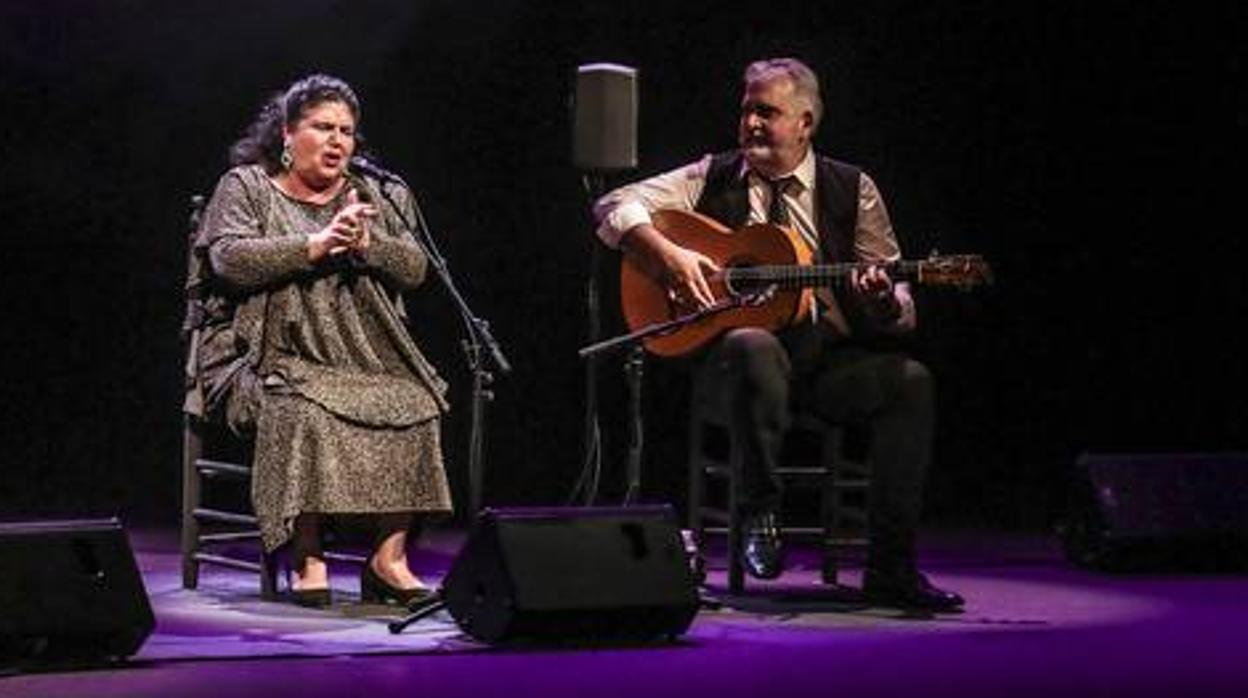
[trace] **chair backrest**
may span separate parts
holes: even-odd
[[[196,242],[206,203],[205,196],[195,194],[190,197],[187,227],[187,246],[186,250],[187,270],[184,286],[185,311],[181,329],[181,337],[185,352],[184,375],[185,394],[183,408],[185,413],[198,417],[203,415],[204,403],[199,378],[197,353],[199,341],[199,333],[205,320],[204,297],[208,271],[205,261],[196,251]]]
[[[206,204],[205,196],[195,194],[190,197],[187,227],[187,272],[184,289],[186,304],[186,309],[182,326],[183,339],[187,340],[188,334],[200,326],[203,320],[202,301],[202,292],[207,279],[207,270],[202,257],[196,253],[196,243]]]

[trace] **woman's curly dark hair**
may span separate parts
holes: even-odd
[[[263,106],[243,137],[231,146],[229,156],[230,165],[260,164],[269,174],[274,174],[282,169],[280,161],[283,145],[283,126],[294,126],[307,110],[326,102],[339,102],[348,106],[357,124],[356,138],[357,148],[364,142],[358,130],[361,114],[358,98],[352,88],[343,80],[323,74],[313,74],[298,80],[284,91],[274,94]]]

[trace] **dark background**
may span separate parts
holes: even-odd
[[[924,291],[916,349],[939,377],[940,430],[927,516],[935,524],[1039,529],[1061,511],[1064,476],[1079,452],[1219,452],[1248,449],[1242,265],[1245,258],[1240,132],[1245,125],[1244,12],[1236,4],[1144,3],[925,3],[771,2],[737,11],[722,3],[447,1],[160,2],[83,0],[79,2],[7,2],[0,11],[1,160],[4,172],[0,203],[3,397],[0,410],[0,513],[8,518],[119,513],[134,521],[173,522],[177,511],[186,200],[210,191],[225,166],[224,154],[269,93],[312,71],[332,72],[354,84],[364,104],[363,129],[375,149],[414,186],[463,294],[494,331],[517,370],[499,382],[488,416],[485,498],[491,504],[562,503],[580,471],[584,370],[575,350],[587,342],[584,291],[592,244],[585,192],[570,157],[572,83],[578,64],[610,60],[640,69],[639,175],[655,173],[733,144],[741,67],[771,55],[799,55],[821,74],[828,109],[817,146],[867,168],[881,186],[910,257],[930,251],[982,253],[996,268],[997,285],[971,295]],[[436,282],[414,298],[417,338],[455,386],[445,432],[450,470],[462,502],[467,461],[469,378],[459,345],[462,325]],[[683,476],[683,383],[662,365],[648,371],[645,498],[679,500]],[[617,496],[624,483],[620,366],[603,367],[604,502]]]

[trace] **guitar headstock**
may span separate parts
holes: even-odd
[[[917,263],[917,279],[921,284],[951,286],[964,290],[968,290],[983,285],[991,284],[993,280],[992,270],[986,261],[980,255],[939,255],[934,251],[928,258]]]

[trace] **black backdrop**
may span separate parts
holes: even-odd
[[[626,63],[640,70],[640,175],[656,172],[733,143],[740,68],[765,55],[799,55],[820,71],[829,108],[818,146],[866,167],[882,186],[908,252],[980,252],[993,261],[999,283],[975,296],[924,292],[917,350],[938,375],[941,425],[928,515],[958,525],[1044,527],[1059,509],[1063,473],[1079,451],[1242,451],[1246,444],[1242,258],[1238,131],[1245,126],[1243,14],[1234,6],[1144,3],[913,3],[773,2],[741,12],[721,3],[446,1],[161,2],[154,0],[85,0],[78,2],[7,2],[0,11],[2,285],[4,393],[0,426],[0,512],[9,517],[122,512],[132,520],[174,521],[178,494],[181,293],[186,199],[210,191],[232,143],[268,93],[313,70],[338,74],[358,88],[369,142],[414,185],[464,295],[491,325],[517,370],[499,383],[488,421],[486,503],[559,503],[581,468],[582,368],[574,351],[585,342],[584,286],[592,243],[585,195],[570,161],[570,92],[577,64],[600,61]],[[455,387],[445,435],[452,476],[462,498],[467,460],[469,378],[459,346],[462,327],[436,283],[414,298],[417,337]],[[682,383],[661,366],[650,366],[645,498],[679,500],[683,430]],[[604,367],[605,501],[623,485],[619,366]]]

